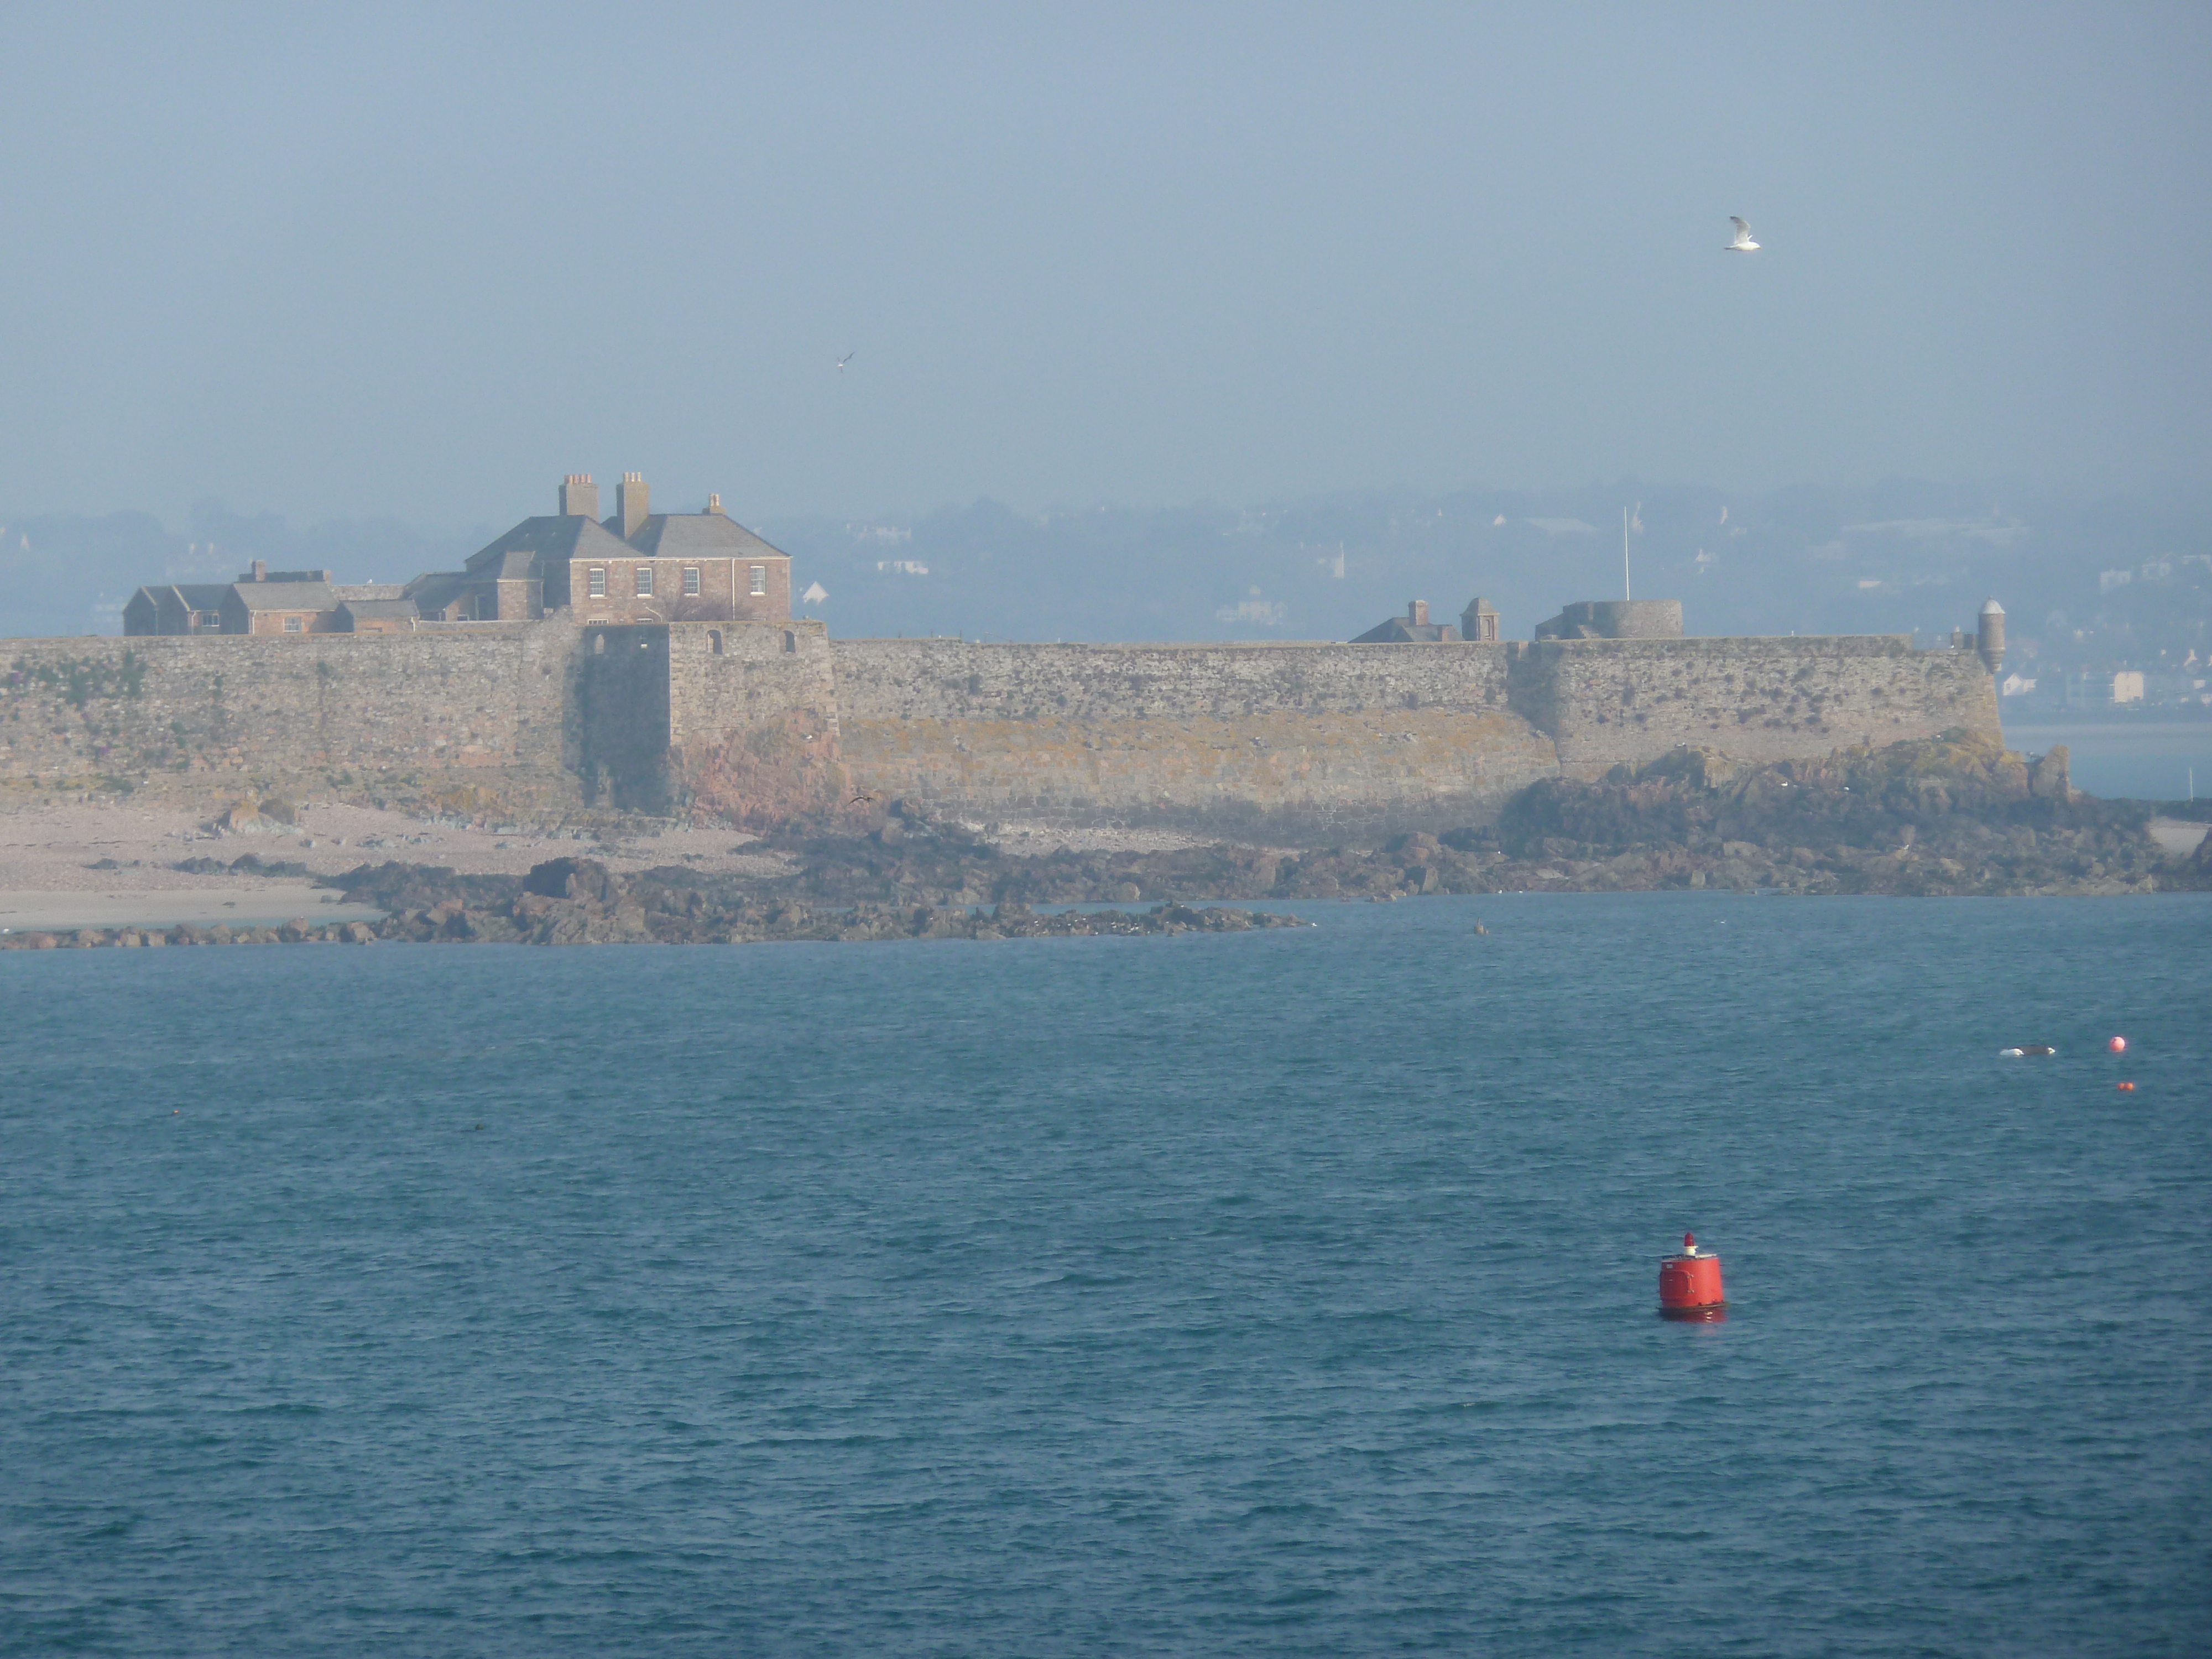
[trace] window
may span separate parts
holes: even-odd
[[[605,654],[605,638],[603,633],[594,633],[592,647],[593,654]]]
[[[304,619],[296,616],[288,616],[283,619],[283,630],[287,633],[296,633],[302,632],[304,629]]]
[[[639,597],[651,597],[653,592],[653,568],[649,565],[640,565],[635,568],[635,592]]]
[[[683,591],[685,597],[699,597],[702,592],[701,572],[697,567],[688,567],[684,569],[684,581]]]
[[[588,583],[588,597],[594,599],[605,599],[607,595],[607,574],[605,567],[593,567],[589,570]]]
[[[756,564],[750,567],[750,593],[756,596],[764,595],[767,592],[766,580],[767,574],[766,567]]]

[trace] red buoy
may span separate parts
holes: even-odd
[[[2127,1048],[2127,1041],[2124,1036],[2116,1035],[2110,1038],[2107,1046],[2109,1052],[2115,1054],[2124,1053]]]
[[[2132,1081],[2121,1081],[2115,1085],[2116,1091],[2129,1092],[2134,1091],[2136,1086]]]
[[[1720,1257],[1697,1246],[1693,1233],[1685,1233],[1682,1251],[1662,1258],[1659,1279],[1660,1313],[1663,1318],[1715,1322],[1726,1317]]]

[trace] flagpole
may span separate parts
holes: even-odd
[[[1632,592],[1630,586],[1628,509],[1625,507],[1622,513],[1623,528],[1624,589],[1624,602],[1632,600]]]

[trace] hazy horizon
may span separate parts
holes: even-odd
[[[1738,492],[2002,478],[2073,495],[2202,493],[2212,350],[2204,325],[2212,18],[2197,8],[1873,7],[1832,15],[1720,8],[1674,15],[1554,9],[1519,16],[1332,8],[908,12],[867,8],[745,16],[580,8],[329,15],[217,6],[176,15],[16,8],[0,27],[0,129],[18,156],[0,248],[0,511],[20,516],[143,511],[176,525],[209,499],[309,524],[389,518],[442,535],[543,510],[561,471],[642,470],[672,505],[718,493],[744,519],[909,517],[988,497],[1024,513],[1580,485],[1571,480],[1699,479]],[[1764,251],[1723,255],[1729,213],[1750,219]]]

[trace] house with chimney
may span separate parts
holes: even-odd
[[[336,632],[398,632],[443,624],[520,622],[565,611],[583,624],[789,619],[791,592],[790,557],[730,519],[715,495],[700,514],[653,514],[646,480],[632,471],[616,486],[615,512],[601,520],[599,489],[589,474],[569,474],[559,486],[556,514],[527,518],[467,559],[459,571],[427,573],[404,585],[333,584],[329,570],[269,572],[262,561],[233,584],[141,587],[124,608],[125,634],[292,635]]]
[[[697,514],[653,514],[646,480],[627,472],[616,487],[615,512],[600,520],[599,488],[589,475],[569,475],[559,487],[556,514],[527,518],[467,560],[462,571],[419,576],[406,590],[425,620],[505,621],[535,617],[565,608],[584,624],[732,620],[787,620],[790,613],[790,558],[728,517],[718,494]]]

